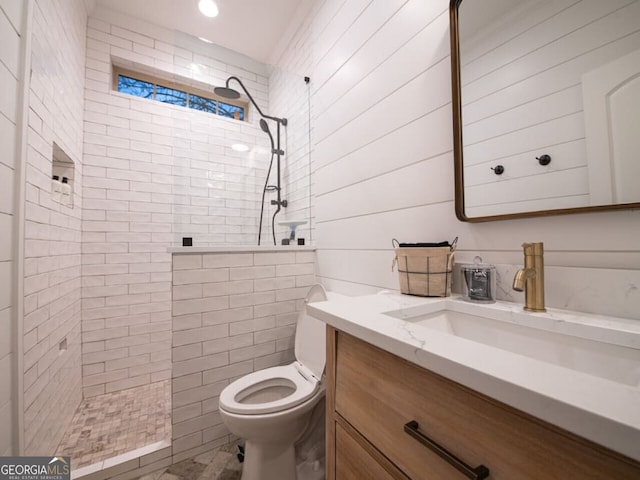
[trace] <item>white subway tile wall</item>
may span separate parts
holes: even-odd
[[[304,308],[304,299],[311,285],[315,283],[314,250],[293,250],[282,252],[270,252],[173,254],[174,278],[173,282],[172,391],[173,446],[174,462],[199,454],[231,440],[218,412],[218,397],[223,388],[235,379],[248,373],[268,367],[292,362],[295,330],[298,312]]]
[[[83,384],[86,397],[169,378],[171,339],[171,257],[166,247],[180,244],[183,236],[193,237],[194,246],[229,244],[255,244],[257,239],[259,203],[269,158],[267,138],[257,125],[257,115],[249,113],[250,122],[241,122],[193,110],[118,93],[112,90],[111,65],[115,63],[210,90],[232,74],[241,77],[262,109],[268,110],[268,82],[266,66],[238,54],[162,28],[106,10],[97,9],[88,21],[85,105],[84,207],[83,214]],[[202,308],[227,308],[223,301],[214,298],[202,303]],[[250,152],[238,153],[230,148],[233,143],[244,143],[251,147]],[[203,271],[202,275],[216,275],[221,272]],[[190,295],[188,287],[177,295]],[[195,307],[185,306],[185,314]]]
[[[38,0],[33,4],[32,46],[26,169],[24,302],[24,452],[29,455],[50,454],[54,451],[81,399],[81,246],[81,213],[82,199],[78,192],[81,187],[83,138],[82,127],[85,68],[86,8],[82,0],[55,3]],[[76,174],[74,207],[66,206],[52,200],[51,188],[53,141],[74,161]]]
[[[0,80],[5,91],[0,102],[0,177],[2,184],[0,188],[0,286],[0,355],[0,424],[0,456],[7,456],[13,454],[15,392],[13,386],[13,351],[12,339],[15,334],[13,327],[13,317],[14,313],[12,284],[14,263],[13,254],[14,221],[16,213],[16,207],[14,202],[15,172],[18,155],[17,144],[17,119],[20,82],[19,60],[22,55],[20,41],[22,25],[22,3],[18,0],[5,1],[0,12],[0,28],[3,46],[0,52]]]

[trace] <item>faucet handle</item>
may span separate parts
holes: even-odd
[[[524,250],[524,255],[529,256],[542,256],[544,252],[543,246],[543,242],[536,242],[532,243],[523,243],[522,246]]]

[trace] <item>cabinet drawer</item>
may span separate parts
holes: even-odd
[[[341,425],[337,424],[335,433],[336,437],[336,480],[350,480],[360,478],[370,480],[393,480],[396,478],[405,478],[399,472],[394,475],[389,473],[394,471],[393,467],[385,469],[374,456],[367,452],[362,445],[362,441],[356,441]]]
[[[419,430],[467,464],[473,467],[483,464],[491,470],[490,479],[499,480],[567,480],[571,479],[640,480],[640,465],[635,462],[448,380],[339,331],[336,336],[335,389],[335,411],[408,476],[415,479],[465,479],[463,474],[404,431],[404,425],[412,421],[419,423]]]

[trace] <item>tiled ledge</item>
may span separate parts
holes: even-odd
[[[235,253],[240,252],[275,252],[298,251],[315,251],[317,247],[308,245],[300,246],[296,245],[284,246],[281,245],[277,246],[222,246],[200,247],[184,247],[180,246],[168,247],[167,252],[175,254],[204,253],[220,253],[231,252]]]
[[[131,451],[79,469],[72,469],[71,476],[72,480],[100,480],[116,478],[120,480],[132,479],[155,471],[172,464],[171,440],[163,440]]]

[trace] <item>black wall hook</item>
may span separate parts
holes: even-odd
[[[504,173],[504,166],[500,165],[495,166],[497,167],[491,167],[491,171],[492,169],[496,175],[500,175]]]
[[[548,165],[551,161],[551,156],[547,154],[544,154],[539,157],[536,157],[540,165],[544,166]]]

